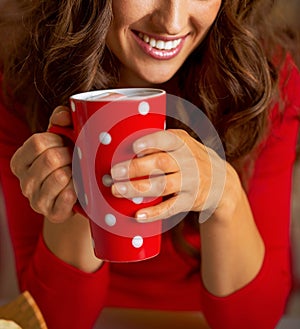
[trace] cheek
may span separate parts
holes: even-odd
[[[143,17],[144,13],[147,9],[147,6],[144,0],[143,1],[139,0],[113,0],[112,4],[113,16],[113,23],[116,28],[125,28],[138,21]]]
[[[221,1],[219,0],[215,0],[217,1],[212,1],[207,3],[203,9],[204,9],[201,15],[200,12],[198,17],[201,17],[201,25],[206,29],[207,29],[212,25],[215,20],[217,16],[221,6]]]

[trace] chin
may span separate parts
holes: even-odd
[[[151,79],[144,80],[144,82],[146,86],[150,86],[161,85],[169,81],[174,75],[168,75],[161,77],[163,76],[157,76],[153,75],[151,78]]]
[[[119,87],[124,87],[143,88],[154,88],[159,86],[165,83],[171,79],[172,77],[173,76],[163,79],[150,79],[152,80],[137,79],[129,81],[120,82]]]

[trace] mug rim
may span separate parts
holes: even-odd
[[[104,97],[114,93],[123,94],[124,96],[118,97],[112,101],[116,101],[125,99],[130,100],[136,100],[154,98],[166,94],[166,91],[162,89],[148,87],[150,88],[118,88],[108,89],[94,90],[75,94],[70,96],[70,100],[90,102],[100,102],[102,101],[107,102],[107,98],[102,100],[100,96]]]

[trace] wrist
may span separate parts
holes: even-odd
[[[43,234],[45,243],[51,252],[63,261],[87,273],[91,273],[97,270],[102,265],[102,261],[96,258],[94,254],[90,229],[88,220],[82,216],[77,214],[62,223],[54,223],[45,218],[44,223]]]
[[[222,195],[218,204],[212,216],[216,220],[227,221],[234,218],[234,213],[235,214],[238,208],[245,200],[246,196],[239,177],[236,171],[231,165],[227,163],[226,166],[226,175],[224,189]]]

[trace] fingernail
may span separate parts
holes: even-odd
[[[127,169],[123,166],[116,166],[111,169],[111,175],[113,179],[124,178],[125,178],[127,173]]]
[[[142,151],[147,148],[147,143],[143,141],[137,141],[134,143],[134,147],[135,153],[137,153],[141,151]]]
[[[69,111],[66,110],[62,108],[61,110],[52,113],[52,114],[49,120],[48,130],[53,124],[56,124],[59,119],[60,123],[64,123],[67,125],[69,125],[72,119],[71,120],[71,116],[69,112]]]
[[[62,114],[62,113],[66,113],[70,114],[69,109],[68,111],[65,107],[61,106],[62,107],[58,107],[53,111],[52,116],[55,115],[53,116],[58,116]]]
[[[125,184],[121,184],[117,183],[118,184],[114,184],[114,187],[118,194],[119,193],[121,195],[125,194],[127,191],[127,186]]]
[[[147,220],[148,216],[147,217],[147,213],[143,212],[139,212],[141,213],[137,213],[136,216],[137,221],[141,221],[142,222],[146,220]]]

